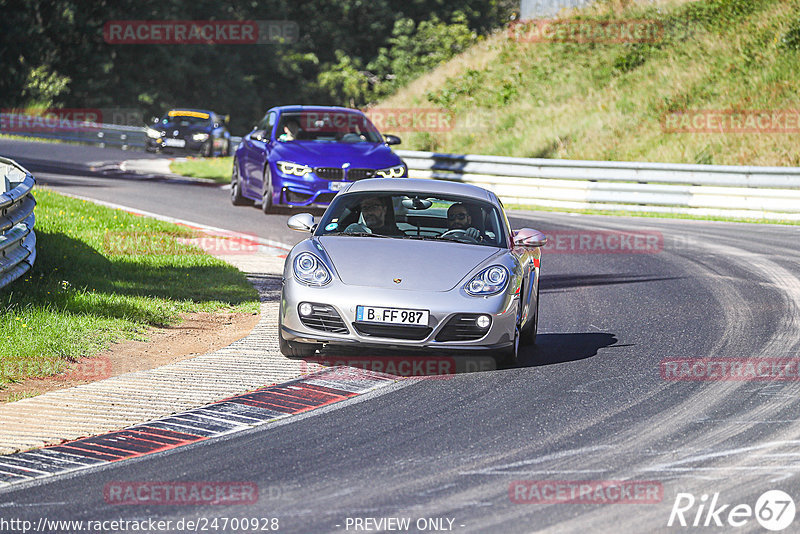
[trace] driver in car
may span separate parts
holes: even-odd
[[[349,233],[363,231],[365,226],[374,234],[393,236],[401,236],[406,235],[392,222],[388,221],[389,209],[384,201],[378,197],[367,197],[360,202],[360,210],[365,224],[355,223],[348,226],[344,232]]]
[[[465,204],[461,203],[455,203],[450,206],[447,213],[448,230],[463,230],[466,234],[468,236],[477,241],[482,239],[481,232],[476,228],[472,226],[472,219]]]
[[[290,119],[284,126],[284,133],[279,136],[278,140],[282,142],[292,141],[296,140],[300,127],[299,123],[295,119]]]

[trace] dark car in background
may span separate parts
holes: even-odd
[[[150,152],[162,151],[168,153],[196,153],[205,157],[230,155],[231,151],[230,133],[226,126],[228,116],[221,116],[211,111],[195,109],[172,109],[161,118],[154,118],[152,124],[146,127],[146,150]]]
[[[382,135],[362,111],[341,107],[297,106],[283,106],[270,109],[261,121],[242,140],[234,156],[231,184],[231,195],[234,206],[252,201],[260,202],[265,213],[275,206],[327,206],[338,192],[352,182],[368,178],[407,178],[407,165],[388,147],[402,142],[394,135]]]

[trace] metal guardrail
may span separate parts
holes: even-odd
[[[36,203],[32,193],[35,182],[34,178],[29,172],[12,160],[0,157],[0,289],[23,275],[33,266],[36,256],[36,237],[34,231],[35,216],[34,209]]]
[[[473,183],[494,191],[504,202],[523,205],[575,209],[596,209],[661,213],[684,213],[702,215],[780,220],[800,220],[800,168],[613,162],[516,158],[495,156],[446,154],[398,150],[397,154],[409,164],[410,176]],[[73,123],[66,128],[32,131],[19,128],[4,133],[126,148],[144,149],[146,140],[145,128],[107,124]],[[0,123],[14,119],[19,126],[19,116],[0,115]],[[236,147],[242,138],[231,136],[231,141]]]
[[[50,127],[36,123],[31,116],[30,127],[25,123],[25,116],[0,113],[0,124],[13,124],[12,128],[0,129],[0,134],[64,141],[114,147],[125,149],[137,149],[144,150],[146,145],[146,138],[145,127],[83,122],[73,122],[65,121],[66,125]],[[230,136],[233,151],[241,141],[241,137]]]
[[[614,162],[517,158],[493,156],[446,154],[397,150],[397,154],[408,164],[410,177],[427,178],[472,183],[493,191],[505,202],[530,206],[553,207],[572,209],[595,209],[660,213],[678,213],[713,216],[740,217],[779,220],[800,220],[800,168]]]
[[[45,124],[38,124],[31,116],[29,122],[25,122],[25,116],[12,114],[0,114],[0,123],[13,126],[0,131],[0,133],[17,136],[48,139],[105,146],[117,147],[125,149],[129,148],[144,149],[146,140],[145,127],[140,127],[84,122],[74,122],[65,121],[65,125],[49,127]]]

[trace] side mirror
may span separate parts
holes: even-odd
[[[515,247],[541,247],[547,244],[547,237],[541,232],[537,230],[528,228],[524,228],[513,232],[513,242]]]
[[[401,144],[401,140],[398,136],[389,134],[388,134],[384,136],[387,145],[397,145]]]
[[[309,213],[301,213],[294,215],[288,219],[287,224],[290,229],[298,231],[311,232],[314,227],[314,217]]]

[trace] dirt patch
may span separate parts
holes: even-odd
[[[0,391],[0,402],[6,402],[47,392],[76,386],[131,372],[151,369],[220,349],[248,335],[260,319],[258,314],[238,313],[233,314],[200,312],[182,315],[183,321],[179,324],[164,328],[151,328],[146,335],[148,341],[126,341],[114,344],[107,350],[91,358],[87,358],[71,366],[71,371],[54,377],[29,379],[9,386]]]

